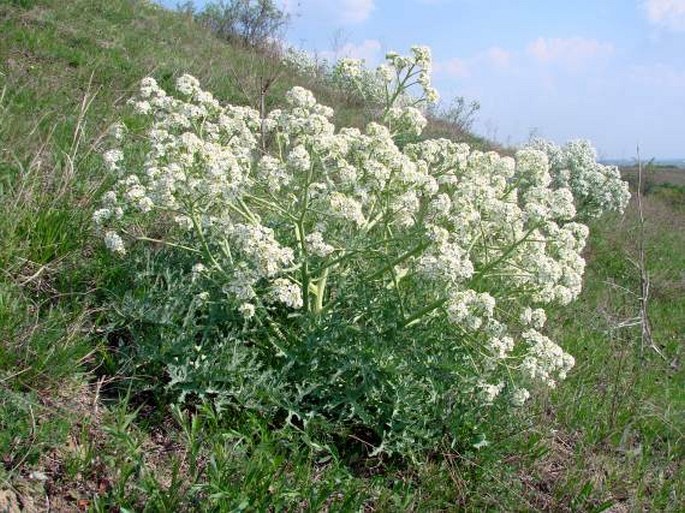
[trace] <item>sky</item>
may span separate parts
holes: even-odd
[[[327,0],[275,0],[292,16],[286,38],[291,45],[322,56],[363,58],[370,67],[379,64],[388,50],[407,53],[413,44],[430,45],[434,60],[433,82],[445,102],[458,95],[481,104],[474,127],[475,132],[507,145],[523,143],[533,134],[560,143],[583,137],[592,141],[602,159],[634,159],[638,144],[643,158],[685,158],[685,0]]]

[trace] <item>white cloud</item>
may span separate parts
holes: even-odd
[[[445,60],[441,60],[433,62],[433,70],[436,77],[442,77],[454,79],[471,79],[476,75],[480,75],[483,70],[487,68],[494,69],[499,71],[510,70],[514,57],[513,53],[499,47],[495,46],[466,58],[458,58],[456,57]]]
[[[537,61],[544,64],[556,63],[566,67],[575,69],[581,67],[589,61],[599,58],[604,58],[610,56],[614,51],[614,46],[610,43],[580,37],[564,38],[544,38],[540,37],[528,45],[527,49],[527,53]]]
[[[339,17],[339,21],[344,24],[353,24],[360,23],[368,19],[375,7],[374,0],[344,0],[335,2],[337,14]]]
[[[453,78],[466,78],[471,75],[468,63],[465,60],[457,58],[453,58],[448,60],[435,62],[433,68],[436,75],[444,75]]]
[[[499,47],[490,47],[485,53],[486,58],[490,65],[495,68],[501,70],[509,68],[511,64],[512,58],[512,53]]]
[[[372,39],[368,39],[358,44],[347,43],[341,47],[336,51],[325,51],[320,53],[320,56],[325,59],[334,60],[344,57],[359,59],[364,60],[369,68],[375,65],[380,61],[382,46],[378,40]]]
[[[685,31],[685,0],[646,0],[644,4],[649,22],[655,25],[674,31]]]

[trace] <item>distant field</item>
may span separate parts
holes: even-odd
[[[670,168],[676,168],[685,170],[685,159],[645,159],[644,162],[651,161],[652,164],[657,167]],[[635,165],[635,159],[607,159],[600,162],[607,165],[614,165],[622,168],[627,167],[631,167]]]
[[[685,169],[668,166],[643,166],[644,177],[643,179],[646,184],[662,185],[669,184],[679,186],[685,186]],[[636,183],[638,170],[637,166],[630,166],[628,167],[621,167],[623,177],[632,184]]]

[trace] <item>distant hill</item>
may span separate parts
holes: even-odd
[[[666,159],[643,160],[644,163],[651,163],[651,165],[664,168],[670,168],[685,169],[685,158],[668,158]],[[601,163],[609,165],[614,165],[620,167],[632,167],[636,165],[636,159],[602,159]]]
[[[101,131],[121,116],[120,106],[136,92],[139,80],[148,75],[155,77],[163,88],[171,90],[176,77],[186,72],[196,76],[203,86],[223,102],[256,107],[260,104],[260,79],[265,76],[274,78],[265,99],[267,111],[281,106],[287,90],[299,84],[310,88],[321,103],[335,108],[335,126],[363,126],[372,119],[372,112],[363,103],[323,84],[315,83],[285,66],[274,56],[222,40],[194,21],[191,16],[163,8],[157,4],[143,0],[112,0],[95,2],[90,0],[15,0],[10,2],[0,1],[0,106],[6,124],[13,127],[12,133],[5,133],[4,148],[11,148],[14,154],[37,151],[46,140],[65,146],[70,144],[74,129],[55,134],[54,125],[65,122],[74,126],[81,122],[87,138],[95,141]],[[491,149],[490,143],[443,120],[430,119],[425,137],[444,137],[469,143],[475,147]],[[80,122],[79,113],[85,95],[93,98]]]

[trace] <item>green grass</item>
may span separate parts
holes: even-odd
[[[188,71],[224,101],[256,104],[259,74],[274,64],[270,59],[221,43],[184,17],[138,1],[112,0],[108,2],[27,0],[0,3],[0,269],[0,510],[12,501],[43,510],[47,496],[54,510],[131,511],[475,511],[678,511],[685,498],[683,431],[685,427],[685,377],[682,364],[685,323],[685,241],[682,184],[655,186],[646,200],[646,250],[652,286],[649,312],[655,349],[641,343],[640,328],[633,323],[639,312],[640,275],[636,267],[638,227],[634,204],[625,215],[593,226],[584,292],[579,301],[550,315],[551,332],[577,360],[577,367],[557,391],[539,394],[531,407],[494,425],[491,446],[465,454],[439,447],[421,463],[352,458],[293,426],[267,426],[259,417],[238,417],[227,423],[206,407],[184,412],[130,384],[147,379],[121,364],[117,335],[109,332],[101,306],[124,272],[95,243],[90,228],[93,199],[108,181],[97,152],[103,149],[102,137],[141,78],[151,73],[164,85]],[[364,124],[369,112],[322,88],[315,93],[338,112],[337,124]],[[268,96],[269,105],[278,105],[286,89],[300,81],[283,72]]]
[[[685,474],[682,466],[685,411],[684,373],[682,368],[685,303],[682,292],[683,249],[685,245],[685,236],[673,228],[685,220],[684,212],[671,209],[657,196],[648,196],[645,205],[647,240],[647,264],[652,284],[649,312],[654,348],[646,341],[643,346],[640,327],[635,325],[639,311],[640,277],[634,262],[638,261],[636,241],[639,235],[634,204],[624,218],[603,226],[595,226],[590,248],[592,257],[586,278],[586,287],[582,300],[558,315],[558,336],[576,357],[578,364],[572,376],[552,397],[548,407],[555,413],[551,425],[570,438],[574,461],[573,470],[563,487],[574,494],[587,474],[594,494],[598,499],[624,504],[630,510],[676,511],[685,491]]]

